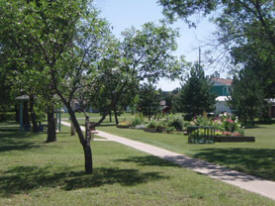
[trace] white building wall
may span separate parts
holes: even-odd
[[[215,114],[219,114],[224,112],[231,113],[232,113],[232,111],[228,105],[226,101],[217,101],[215,105],[216,106],[215,113]]]

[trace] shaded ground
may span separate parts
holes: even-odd
[[[114,184],[118,183],[125,186],[132,186],[150,181],[157,180],[163,178],[168,178],[157,172],[147,172],[143,173],[136,169],[103,168],[97,168],[93,170],[93,175],[88,175],[83,172],[77,172],[69,171],[73,168],[59,168],[59,172],[53,172],[51,167],[22,166],[18,166],[4,172],[0,179],[0,194],[4,196],[9,196],[13,194],[25,193],[38,188],[43,187],[59,187],[65,190],[71,190],[83,188],[91,188],[98,187],[102,186],[106,184]]]
[[[242,148],[209,148],[207,149],[203,149],[194,154],[194,158],[199,158],[207,160],[207,161],[217,163],[222,165],[226,165],[231,168],[253,175],[266,179],[275,180],[275,149],[264,149]]]
[[[12,123],[8,124],[0,124],[0,153],[14,150],[26,150],[31,148],[40,147],[34,142],[26,141],[26,139],[28,139],[30,135],[30,133],[25,132],[21,132],[18,130],[18,126],[15,124]],[[36,135],[34,134],[33,134],[34,136]]]

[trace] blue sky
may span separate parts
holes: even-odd
[[[157,22],[161,19],[165,18],[162,13],[162,7],[158,5],[157,0],[94,0],[96,7],[101,11],[101,15],[109,21],[113,28],[113,33],[118,37],[120,37],[121,32],[128,28],[132,26],[139,28],[143,24],[150,21]],[[190,29],[183,21],[179,21],[173,24],[173,27],[178,28],[180,32],[180,36],[177,41],[178,44],[178,48],[174,55],[184,55],[187,61],[193,62],[198,60],[198,47],[202,45],[206,42],[214,38],[212,34],[215,30],[216,27],[206,19],[195,15],[194,19],[199,22],[199,23],[196,29],[194,28]],[[166,91],[170,91],[177,87],[181,84],[177,81],[170,81],[166,79],[162,79],[158,84],[158,87]]]

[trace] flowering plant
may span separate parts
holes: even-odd
[[[197,117],[192,120],[191,125],[198,126],[211,126],[215,128],[216,130],[216,135],[222,135],[231,136],[234,134],[235,136],[240,135],[244,135],[244,131],[239,122],[237,117],[234,117],[227,114],[222,114],[224,115],[221,115],[217,118],[213,119],[205,118],[207,117],[199,116]]]

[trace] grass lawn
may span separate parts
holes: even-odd
[[[237,188],[177,166],[170,163],[113,142],[93,142],[94,164],[94,175],[83,174],[83,156],[81,147],[76,137],[70,137],[68,128],[62,128],[62,132],[58,134],[58,143],[45,143],[46,134],[35,134],[18,132],[18,127],[10,123],[6,124],[0,123],[0,205],[59,205],[136,205],[203,205],[227,205],[254,206],[263,205],[275,205],[275,202],[260,196]]]
[[[187,136],[180,134],[165,134],[145,132],[141,130],[127,129],[119,129],[115,127],[102,127],[98,129],[115,134],[136,140],[152,144],[180,153],[186,154],[193,157],[204,159],[208,161],[227,166],[227,167],[267,179],[275,181],[275,124],[271,125],[259,125],[258,128],[248,129],[245,131],[248,136],[256,136],[256,143],[220,143],[200,145],[187,144]]]
[[[119,121],[129,120],[134,119],[135,115],[134,115],[130,113],[124,113],[119,116],[118,117]],[[89,115],[90,119],[90,121],[98,121],[101,117],[102,116],[98,113],[86,113]],[[81,119],[82,121],[82,117],[84,119],[85,117],[83,113],[78,113],[77,111],[76,116],[76,117]],[[62,118],[68,119],[69,118],[69,114],[67,113],[62,113]],[[104,121],[104,123],[110,123],[109,115],[107,115]],[[112,115],[112,123],[115,123],[115,117],[116,116]]]

